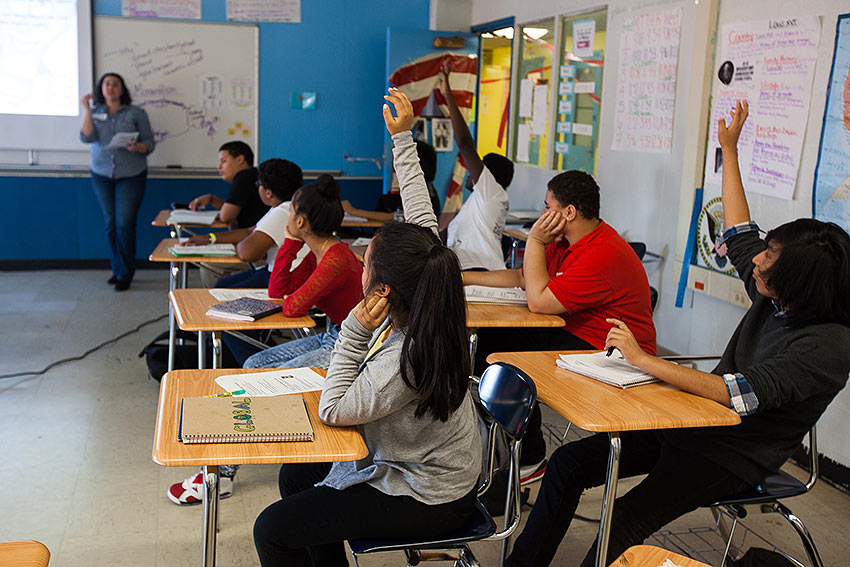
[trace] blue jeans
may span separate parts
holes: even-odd
[[[329,321],[326,331],[316,335],[290,341],[259,352],[249,357],[244,363],[243,368],[286,368],[307,367],[327,369],[329,365],[331,353],[340,331],[340,326]]]
[[[139,208],[144,195],[147,171],[132,177],[119,179],[112,179],[91,173],[92,186],[105,222],[105,230],[110,248],[110,262],[113,273],[120,280],[132,280],[135,269],[136,247],[136,224]]]
[[[266,265],[258,268],[253,268],[224,277],[217,282],[214,287],[219,288],[268,288],[270,277],[270,273]]]

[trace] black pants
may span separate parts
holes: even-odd
[[[282,499],[266,508],[257,519],[254,526],[254,539],[261,566],[348,566],[344,543],[347,539],[370,538],[392,539],[414,537],[438,537],[461,527],[473,510],[475,490],[455,501],[440,505],[426,505],[408,496],[389,496],[366,484],[360,484],[341,491],[326,487],[312,486],[325,478],[332,465],[323,464],[282,465],[279,477],[279,486]]]
[[[650,432],[626,432],[621,435],[622,446],[619,467],[619,477],[624,478],[649,473],[645,479],[626,494],[616,499],[612,519],[608,555],[609,561],[620,555],[630,546],[640,544],[650,535],[677,517],[747,488],[747,484],[719,465],[695,453],[683,451],[664,442],[662,431]],[[552,456],[543,480],[540,492],[523,531],[517,539],[507,564],[512,567],[550,564],[570,524],[583,490],[605,484],[607,470],[609,443],[608,434],[599,434],[560,447]],[[595,565],[597,547],[595,542],[580,565],[586,567]]]
[[[518,328],[514,329],[496,328],[484,328],[479,330],[474,369],[475,375],[480,376],[488,365],[485,358],[495,352],[511,352],[553,350],[591,350],[595,348],[585,341],[560,328]],[[546,447],[541,428],[541,415],[539,407],[534,406],[521,447],[521,465],[537,464],[546,457]]]

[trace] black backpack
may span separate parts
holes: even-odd
[[[168,369],[168,342],[169,332],[165,331],[159,334],[147,345],[141,351],[138,356],[145,359],[150,378],[159,382]],[[192,332],[184,331],[177,329],[176,339],[183,339],[183,345],[175,345],[174,369],[193,369],[198,368],[197,341],[197,334]],[[238,367],[235,360],[225,348],[223,356],[223,366],[229,368]],[[204,368],[212,368],[212,351],[211,344],[207,345]]]

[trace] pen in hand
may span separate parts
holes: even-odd
[[[607,352],[606,357],[610,357],[613,353],[616,347],[612,346],[608,348]],[[621,320],[622,320],[620,316],[619,315],[615,315],[615,318]]]

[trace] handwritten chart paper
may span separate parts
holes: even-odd
[[[122,15],[130,17],[155,18],[168,18],[201,19],[201,0],[122,0]]]
[[[817,16],[726,24],[718,39],[719,55],[717,59],[706,166],[705,184],[721,184],[722,158],[717,137],[718,118],[727,118],[737,99],[747,99],[749,103],[749,118],[739,139],[739,159],[745,190],[784,199],[793,198],[810,103],[812,83],[820,34],[820,24]]]
[[[227,0],[226,7],[227,19],[235,21],[255,21],[301,23],[300,10],[301,0]]]
[[[673,121],[682,12],[681,7],[667,10],[624,17],[621,26],[615,128],[611,150],[660,153],[670,153],[672,148]]]

